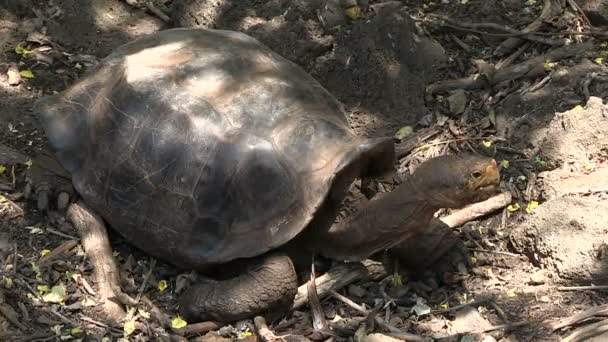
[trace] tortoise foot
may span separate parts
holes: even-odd
[[[189,322],[213,321],[226,322],[231,322],[259,315],[275,313],[279,311],[286,311],[290,309],[297,291],[297,277],[293,263],[288,256],[275,254],[266,256],[256,262],[243,274],[230,279],[218,281],[209,280],[193,285],[180,297],[180,314]]]
[[[45,212],[52,208],[61,211],[66,210],[72,197],[74,197],[75,192],[71,182],[71,177],[54,157],[49,153],[44,152],[32,159],[32,164],[28,167],[26,189],[25,193],[26,197],[35,197],[38,210]],[[52,204],[51,201],[57,201]]]

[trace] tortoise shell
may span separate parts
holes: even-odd
[[[237,259],[256,256],[287,243],[306,228],[330,196],[339,201],[354,178],[385,173],[393,168],[394,148],[391,138],[366,139],[358,137],[352,132],[339,102],[314,79],[298,66],[275,53],[252,37],[238,32],[195,28],[162,31],[133,41],[118,48],[65,91],[41,99],[34,107],[54,152],[65,169],[71,174],[74,187],[86,203],[129,241],[144,251],[165,260],[198,268]]]

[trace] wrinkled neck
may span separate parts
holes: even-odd
[[[324,256],[332,258],[352,261],[365,259],[376,253],[390,248],[404,241],[415,237],[420,231],[425,229],[438,207],[430,203],[425,195],[415,183],[409,178],[391,192],[380,194],[370,201],[362,205],[355,214],[335,224],[326,232],[316,237],[317,245]]]

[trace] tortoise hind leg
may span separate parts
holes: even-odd
[[[197,322],[210,320],[224,322],[231,322],[262,314],[273,313],[290,309],[297,291],[297,275],[293,264],[289,256],[282,254],[269,254],[255,261],[249,270],[238,276],[225,280],[206,280],[190,287],[180,298],[180,313],[188,322]]]

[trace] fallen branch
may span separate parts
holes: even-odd
[[[599,291],[608,290],[608,285],[592,285],[590,286],[569,286],[557,287],[557,290],[562,291],[576,291],[591,290],[595,290]]]
[[[521,31],[524,32],[531,33],[539,30],[545,21],[550,18],[561,13],[562,7],[561,0],[545,0],[544,3],[543,9],[539,17],[525,28]],[[525,41],[519,37],[513,37],[508,39],[503,42],[495,49],[494,54],[501,56],[511,51],[516,48],[520,45]]]
[[[608,319],[607,319],[582,327],[576,330],[565,338],[560,341],[562,342],[574,342],[585,341],[591,338],[602,334],[608,331]]]
[[[457,227],[469,221],[476,219],[494,211],[505,207],[510,204],[512,200],[512,196],[510,192],[503,192],[484,201],[472,204],[461,209],[445,217],[440,219],[451,228]]]
[[[52,251],[40,259],[39,266],[43,266],[48,264],[58,258],[67,253],[79,244],[77,240],[67,240],[57,247]]]
[[[597,316],[608,316],[608,303],[579,313],[564,319],[558,322],[551,325],[552,332],[575,324],[586,319]]]
[[[530,32],[527,32],[514,29],[507,26],[494,23],[471,23],[456,21],[444,16],[434,16],[434,20],[432,17],[430,22],[443,26],[458,30],[480,34],[501,37],[521,37],[522,39],[553,46],[562,46],[567,43],[567,39],[558,39],[558,40],[540,37]],[[507,33],[496,33],[481,31],[478,29],[488,29],[501,31]]]
[[[501,69],[497,70],[493,78],[488,79],[478,74],[473,75],[462,79],[448,80],[436,82],[428,86],[426,90],[429,94],[433,94],[451,91],[458,89],[464,89],[469,90],[482,88],[486,86],[491,86],[509,80],[513,80],[532,75],[537,76],[536,74],[530,74],[530,72],[539,68],[544,70],[544,64],[548,61],[554,62],[579,55],[593,47],[593,42],[586,42],[581,44],[570,45],[554,49],[545,54],[532,58],[525,62]]]
[[[434,126],[428,128],[422,129],[414,133],[401,142],[395,145],[396,154],[396,158],[400,159],[408,154],[413,150],[421,143],[441,132],[441,128]]]
[[[366,260],[362,262],[341,263],[332,268],[322,276],[316,278],[315,282],[319,298],[321,299],[330,294],[332,290],[336,291],[358,280],[377,280],[387,276],[387,272],[381,262]],[[308,303],[308,283],[299,287],[291,309],[298,309]]]

